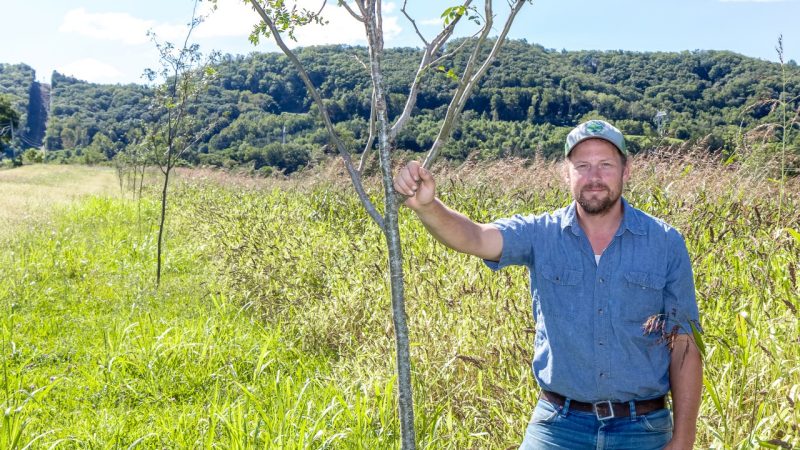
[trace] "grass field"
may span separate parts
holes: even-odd
[[[119,192],[113,173],[81,168],[57,181],[59,166],[0,172],[0,182],[26,186],[18,198],[3,198],[7,205],[29,205],[29,192],[61,192],[63,201],[40,202],[36,213],[8,214],[14,223],[37,223],[11,232],[0,255],[0,311],[2,340],[0,448],[301,448],[370,449],[397,448],[398,426],[395,418],[393,342],[382,236],[360,207],[336,169],[286,182],[249,180],[212,173],[183,173],[171,206],[164,283],[154,290],[156,198],[149,194],[139,203],[116,196],[75,197],[75,179],[96,180],[97,192]],[[635,205],[674,224],[685,234],[693,260],[705,336],[706,379],[697,448],[791,448],[800,446],[800,330],[800,190],[794,181],[780,210],[776,185],[698,158],[637,159],[627,197]],[[419,448],[433,449],[512,448],[518,443],[538,393],[529,368],[533,338],[527,279],[522,269],[491,274],[480,261],[453,253],[433,241],[407,210],[402,218]],[[556,166],[505,162],[440,170],[442,200],[477,220],[487,221],[513,213],[549,211],[569,201]],[[66,205],[43,216],[49,203]]]
[[[0,170],[0,227],[4,228],[17,226],[30,221],[41,221],[56,209],[71,203],[82,197],[89,195],[118,195],[120,191],[116,175],[113,169],[101,167],[87,167],[62,165],[58,166],[33,165],[12,169]]]
[[[0,256],[0,305],[2,321],[2,384],[0,402],[4,414],[0,423],[0,448],[255,448],[257,443],[272,442],[283,448],[304,448],[309,441],[331,438],[318,433],[322,425],[329,426],[348,416],[334,411],[346,402],[368,402],[357,396],[346,400],[326,376],[327,362],[319,355],[307,355],[295,347],[296,334],[271,323],[269,327],[218,289],[205,268],[206,257],[185,233],[175,232],[166,265],[166,282],[158,292],[153,287],[155,201],[147,199],[140,205],[113,197],[87,197],[71,203],[66,195],[60,203],[69,207],[48,215],[48,220],[28,230],[16,229]],[[47,166],[5,175],[38,194],[60,186],[47,175]],[[106,172],[73,167],[72,175],[101,184]],[[331,406],[314,417],[307,417],[307,402]],[[45,217],[25,214],[24,221]]]

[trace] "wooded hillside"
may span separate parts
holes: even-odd
[[[459,160],[476,151],[485,157],[552,155],[559,154],[565,134],[575,123],[590,118],[605,118],[617,124],[629,137],[634,152],[661,144],[698,143],[711,151],[736,149],[743,133],[761,124],[779,122],[771,100],[779,99],[784,80],[780,65],[724,51],[701,51],[674,53],[643,53],[619,51],[557,51],[521,41],[511,41],[471,99],[444,155]],[[185,158],[187,163],[226,166],[247,164],[257,169],[267,165],[290,172],[325,154],[328,138],[317,120],[304,86],[282,54],[252,54],[248,56],[225,56],[216,64],[217,79],[192,113],[218,123]],[[51,158],[69,160],[94,144],[94,150],[109,159],[132,142],[138,128],[154,119],[149,111],[150,88],[139,85],[98,85],[53,73],[49,122],[45,142]],[[308,47],[297,52],[327,101],[333,119],[354,151],[360,151],[367,137],[360,134],[369,115],[369,77],[361,62],[367,60],[365,48],[344,46]],[[433,141],[437,121],[441,119],[453,84],[445,72],[464,63],[459,57],[430,72],[418,100],[418,114],[398,137],[398,146],[409,151],[424,151]],[[420,57],[417,49],[389,49],[385,61],[391,115],[399,113]],[[19,66],[0,66],[0,87],[11,93],[25,123],[26,83],[33,79]],[[793,60],[784,65],[791,111],[799,107],[800,71]]]

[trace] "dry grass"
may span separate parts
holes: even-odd
[[[797,373],[798,242],[787,230],[800,230],[800,179],[786,180],[787,206],[782,212],[777,205],[780,185],[739,163],[723,165],[718,157],[696,149],[674,148],[632,157],[632,177],[625,194],[632,204],[669,222],[685,235],[693,261],[705,336],[707,385],[700,421],[699,448],[757,448],[759,440],[797,446],[797,415],[791,411],[800,388]],[[218,183],[213,186],[189,186],[180,209],[217,256],[221,277],[228,277],[232,295],[273,324],[285,320],[296,326],[306,352],[330,357],[335,382],[342,387],[345,399],[376,392],[374,399],[392,399],[394,341],[388,303],[384,239],[360,208],[338,159],[289,179],[241,180],[237,174],[206,174]],[[400,221],[404,248],[406,295],[414,368],[417,425],[420,441],[430,448],[515,448],[538,392],[530,373],[533,330],[527,277],[521,268],[490,275],[479,260],[459,255],[434,242],[413,214],[403,208]],[[570,199],[558,162],[534,160],[470,161],[457,165],[441,163],[434,168],[442,201],[478,221],[486,222],[515,213],[544,212],[565,205]],[[393,408],[366,410],[365,418],[393,417]],[[371,192],[380,194],[379,180],[373,175],[366,180]],[[247,192],[248,183],[276,191]],[[394,422],[379,420],[384,430],[394,429]],[[234,189],[226,188],[226,180],[233,181]]]
[[[0,225],[4,230],[13,229],[45,219],[54,209],[67,206],[79,198],[89,195],[113,195],[119,193],[119,184],[113,169],[104,167],[33,165],[0,171]]]
[[[712,195],[734,190],[745,199],[770,195],[779,191],[780,183],[762,170],[755,170],[746,160],[724,165],[719,154],[709,152],[701,145],[692,147],[682,146],[666,147],[630,157],[631,179],[626,188],[627,193],[657,186],[673,196],[683,197],[702,192]],[[488,161],[472,157],[461,163],[440,161],[432,168],[441,190],[451,184],[485,185],[498,195],[527,191],[566,189],[562,173],[562,162],[553,160],[510,158]],[[286,177],[279,176],[264,178],[241,172],[210,169],[181,169],[176,171],[181,179],[189,181],[210,181],[223,186],[235,186],[242,189],[312,189],[322,186],[334,186],[350,189],[351,182],[342,162],[336,157],[320,165]],[[376,167],[363,179],[368,192],[382,196],[381,179]],[[800,193],[800,177],[785,180],[787,192]],[[406,160],[421,159],[423,155],[412,155],[395,162],[396,169]],[[761,162],[771,167],[779,164],[778,157],[773,155],[767,160]]]
[[[170,205],[172,242],[170,269],[173,290],[153,298],[143,286],[148,279],[155,240],[132,226],[142,217],[129,201],[88,200],[72,210],[73,201],[86,194],[119,195],[114,170],[80,167],[36,166],[0,172],[2,219],[26,225],[60,205],[72,211],[58,220],[57,245],[47,245],[50,233],[15,233],[20,240],[6,255],[6,290],[15,301],[5,303],[6,333],[24,337],[19,358],[8,358],[17,390],[7,419],[27,424],[26,440],[43,433],[42,447],[66,436],[83,438],[82,446],[99,447],[113,443],[177,448],[198,447],[201,434],[209,446],[260,448],[396,448],[397,430],[392,357],[394,349],[383,236],[361,209],[338,159],[294,176],[261,178],[233,172],[192,169],[178,170]],[[706,386],[700,420],[698,448],[757,448],[760,442],[784,448],[798,447],[798,327],[800,238],[792,237],[786,229],[800,230],[800,182],[788,179],[785,212],[776,207],[778,184],[737,165],[721,166],[715,157],[680,149],[634,157],[631,182],[625,192],[634,205],[669,221],[685,234],[693,260],[705,332]],[[420,448],[516,448],[538,391],[530,372],[533,332],[527,277],[521,267],[491,275],[479,260],[454,253],[434,241],[407,209],[401,211],[418,432]],[[442,163],[434,167],[444,202],[477,220],[487,221],[516,212],[553,210],[569,201],[558,162],[532,160],[470,161],[458,165]],[[159,172],[149,171],[144,222],[155,222]],[[17,386],[46,385],[53,373],[69,373],[45,400]],[[380,203],[380,180],[372,174],[366,182]],[[52,352],[53,335],[64,346]],[[286,352],[276,342],[292,344]]]

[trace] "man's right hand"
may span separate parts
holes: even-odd
[[[416,161],[412,161],[403,167],[394,179],[394,187],[397,192],[408,197],[403,203],[413,210],[433,237],[445,245],[457,251],[477,256],[489,260],[495,261],[499,260],[503,244],[502,234],[496,227],[490,224],[477,224],[462,214],[450,209],[435,197],[435,181],[430,172],[424,168]]]
[[[435,198],[435,181],[431,173],[416,161],[412,161],[405,165],[394,178],[394,187],[397,192],[408,197],[403,204],[416,211],[431,204]]]

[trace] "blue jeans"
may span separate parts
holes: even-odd
[[[589,449],[596,450],[607,449],[654,450],[662,448],[671,440],[673,425],[669,409],[660,409],[644,415],[599,420],[594,413],[569,410],[568,404],[559,407],[543,399],[539,399],[519,450],[542,450],[561,449],[570,450]]]

